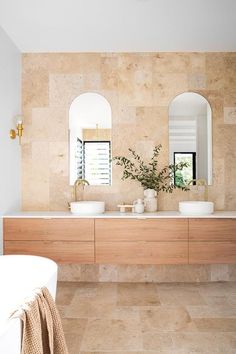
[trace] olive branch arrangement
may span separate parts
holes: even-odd
[[[172,193],[174,189],[179,188],[185,191],[190,190],[184,185],[175,185],[174,178],[176,171],[181,171],[184,167],[188,167],[188,162],[182,162],[176,165],[172,164],[168,165],[163,168],[159,170],[158,165],[158,159],[162,145],[160,144],[153,149],[153,154],[149,163],[145,163],[141,157],[133,150],[130,148],[128,149],[131,154],[131,159],[121,156],[116,156],[111,160],[114,160],[116,165],[124,167],[123,173],[122,180],[129,179],[134,180],[139,182],[144,189],[154,189],[157,193],[161,191]]]

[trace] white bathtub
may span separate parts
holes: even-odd
[[[24,302],[24,299],[30,296],[35,288],[46,286],[55,300],[56,295],[57,273],[57,264],[51,260],[46,258],[36,256],[16,255],[8,255],[4,256],[0,256],[0,354],[20,354],[21,338],[21,321],[17,318],[9,319],[9,315],[18,308],[18,306]]]

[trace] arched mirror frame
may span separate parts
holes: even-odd
[[[197,92],[191,91],[185,91],[187,92],[182,92],[175,96],[170,102],[168,110],[168,122],[169,130],[168,134],[169,154],[169,160],[171,164],[174,160],[170,158],[170,120],[171,106],[176,98],[185,94],[193,94],[199,96],[204,99],[207,104],[207,167],[208,165],[207,172],[207,178],[205,178],[207,183],[207,185],[212,185],[212,176],[213,172],[212,170],[213,166],[212,145],[213,142],[212,137],[213,121],[212,112],[212,108],[208,98],[201,94]],[[199,175],[198,178],[202,178]]]
[[[102,114],[106,115],[106,119],[110,121],[106,124],[108,125],[110,130],[109,159],[109,166],[110,180],[109,185],[113,184],[112,183],[112,166],[110,162],[111,159],[112,149],[111,130],[112,132],[112,110],[111,105],[107,99],[102,93],[91,91],[86,91],[81,93],[76,97],[72,101],[69,108],[69,184],[73,185],[76,179],[79,178],[76,167],[78,163],[78,153],[77,155],[78,147],[77,143],[78,139],[78,130],[86,127],[85,121],[88,122],[88,119],[83,119],[79,120],[80,110],[80,100],[87,96],[95,97],[97,102],[94,102],[87,106],[92,109],[91,118],[93,123],[88,124],[88,128],[93,126],[93,130],[98,130],[100,124],[100,128],[105,126],[105,122],[104,117],[99,118],[100,122],[95,123],[96,117],[96,108],[98,113],[99,111],[101,116]],[[86,108],[86,102],[83,102],[82,110]],[[102,184],[92,184],[95,185],[104,185]],[[82,143],[83,139],[79,139]],[[97,140],[93,139],[93,143]],[[106,141],[102,140],[103,144]],[[108,183],[103,184],[108,186]],[[80,176],[84,178],[86,176]],[[103,121],[101,124],[101,119]],[[98,139],[99,141],[102,139]],[[106,142],[108,142],[107,138]],[[77,124],[80,123],[81,125]]]

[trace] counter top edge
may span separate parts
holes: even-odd
[[[105,212],[104,214],[92,215],[79,215],[71,214],[70,212],[58,211],[23,211],[19,212],[11,212],[6,214],[1,217],[6,218],[91,218],[95,219],[114,218],[142,219],[174,218],[236,218],[236,211],[217,211],[210,215],[182,215],[176,211],[161,211],[153,213],[145,213],[141,214],[133,213],[122,213],[115,211]]]

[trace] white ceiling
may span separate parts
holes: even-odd
[[[36,0],[0,0],[0,24],[22,52],[81,52],[114,51],[118,52],[129,51],[236,51],[236,0]]]

